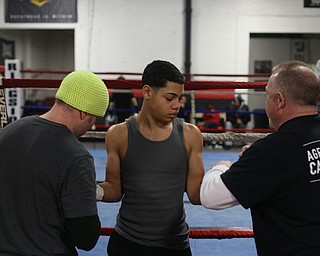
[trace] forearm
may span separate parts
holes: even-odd
[[[200,194],[200,184],[198,188],[198,189],[195,190],[191,192],[190,190],[189,192],[187,191],[186,190],[190,203],[194,205],[201,205]]]
[[[218,210],[228,208],[239,204],[239,203],[223,182],[220,175],[228,169],[228,167],[223,165],[216,165],[209,170],[205,175],[202,182],[200,192],[200,197],[202,205],[207,208]]]
[[[107,182],[104,182],[97,184],[96,195],[96,197],[98,201],[109,202],[117,202],[121,200],[122,196],[121,190],[120,186],[115,187],[110,183],[106,181]]]

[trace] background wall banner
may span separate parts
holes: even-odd
[[[73,23],[77,22],[77,0],[5,0],[5,22],[10,23]]]
[[[0,84],[0,130],[4,128],[9,122],[7,112],[7,110],[5,98],[5,92],[2,83],[2,79],[0,78],[1,79]]]
[[[320,8],[320,0],[304,0],[304,7],[311,8]]]

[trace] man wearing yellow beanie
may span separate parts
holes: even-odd
[[[77,255],[76,249],[91,250],[95,245],[99,237],[101,225],[97,212],[95,192],[95,176],[94,159],[77,138],[90,129],[95,122],[97,116],[104,116],[109,100],[107,88],[101,79],[93,73],[86,71],[74,71],[64,78],[57,92],[55,105],[46,113],[40,116],[30,116],[22,118],[6,126],[0,133],[0,185],[1,189],[0,198],[0,252],[10,255]]]

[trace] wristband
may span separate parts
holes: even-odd
[[[98,183],[96,186],[96,200],[98,201],[102,201],[104,196],[104,190]]]

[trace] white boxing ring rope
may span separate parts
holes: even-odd
[[[224,142],[229,141],[246,142],[250,143],[254,142],[259,139],[263,138],[269,134],[271,133],[239,133],[233,132],[213,133],[206,133],[202,132],[203,138],[204,140],[209,141],[220,141]],[[89,131],[82,135],[81,138],[86,139],[91,139],[104,140],[105,138],[106,132],[102,131]]]

